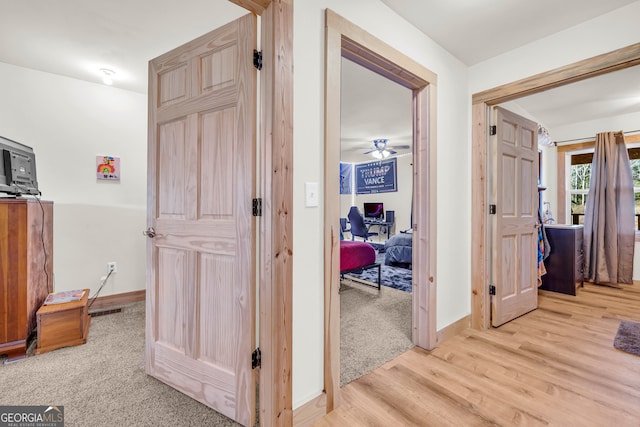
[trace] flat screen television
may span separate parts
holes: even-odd
[[[384,216],[384,208],[383,203],[364,202],[364,217],[369,218],[382,219]]]
[[[35,154],[32,148],[9,139],[0,136],[0,153],[2,156],[0,163],[0,193],[4,193],[17,196],[24,195],[40,195],[36,173]]]

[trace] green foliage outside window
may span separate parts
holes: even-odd
[[[591,163],[587,164],[581,164],[571,165],[571,173],[569,182],[570,190],[581,190],[588,191],[590,185],[591,171]],[[574,192],[570,194],[571,200],[571,214],[580,214],[579,219],[580,224],[584,224],[584,214],[586,205],[587,195]],[[630,160],[635,189],[640,188],[640,159]],[[640,215],[640,191],[634,192],[635,200],[635,213]]]

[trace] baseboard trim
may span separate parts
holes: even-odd
[[[322,394],[303,405],[293,411],[293,425],[296,427],[305,427],[310,426],[326,414],[326,394],[324,391]]]
[[[443,342],[459,334],[464,330],[470,327],[471,323],[471,317],[472,316],[468,315],[449,325],[437,332],[437,345],[439,345]]]
[[[140,301],[144,301],[146,296],[146,290],[138,290],[140,291],[135,291],[104,296],[96,298],[91,305],[91,310],[102,309],[108,309],[119,306],[131,303]]]

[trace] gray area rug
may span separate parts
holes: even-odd
[[[0,363],[0,404],[5,405],[64,405],[66,427],[83,426],[241,426],[226,417],[144,373],[143,364],[144,334],[144,302],[125,306],[122,313],[111,314],[92,318],[87,343],[83,345],[59,349],[6,365]]]
[[[618,349],[635,355],[640,355],[640,323],[631,321],[625,321],[621,321],[616,335],[614,341],[613,346]]]
[[[412,307],[412,294],[384,286],[379,290],[343,280],[340,294],[341,320],[341,375],[340,382],[342,386],[354,380],[371,371],[413,347],[411,339]]]

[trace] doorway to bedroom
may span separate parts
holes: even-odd
[[[324,373],[327,412],[333,410],[340,400],[340,344],[341,324],[340,313],[341,297],[339,292],[341,263],[340,254],[340,218],[344,215],[341,211],[340,195],[341,121],[342,62],[344,58],[410,90],[411,96],[412,193],[413,206],[411,210],[412,248],[411,343],[427,349],[434,349],[437,341],[436,326],[436,269],[437,261],[436,242],[436,139],[435,124],[437,75],[328,9],[326,13],[325,125],[324,208],[325,346]]]
[[[413,347],[411,327],[412,297],[412,228],[411,223],[413,200],[412,94],[410,90],[345,58],[341,58],[340,172],[341,279],[340,288],[340,383],[342,387]]]

